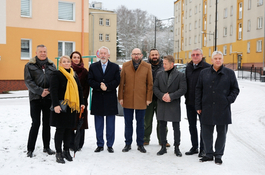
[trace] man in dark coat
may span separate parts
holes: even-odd
[[[152,102],[147,106],[144,119],[144,130],[145,128],[144,135],[144,145],[149,145],[150,140],[150,136],[152,132],[153,118],[155,112],[157,115],[157,99],[155,95],[153,94]],[[151,65],[152,69],[153,83],[157,74],[157,73],[164,70],[163,65],[163,61],[160,57],[160,55],[157,49],[151,49],[149,55],[149,59],[148,61]],[[157,133],[157,137],[160,145],[159,130],[159,122],[157,122],[157,129],[156,127]],[[168,148],[171,145],[167,143]]]
[[[41,117],[40,115],[42,111],[42,117],[43,127],[42,136],[44,147],[43,151],[51,155],[56,153],[50,149],[50,111],[51,101],[49,89],[49,83],[52,72],[56,70],[55,66],[51,60],[47,58],[47,48],[43,45],[38,45],[36,51],[36,56],[30,59],[28,63],[25,66],[24,73],[24,77],[25,83],[29,91],[30,108],[30,112],[32,120],[32,123],[29,134],[27,148],[27,156],[31,158],[33,155],[33,151],[34,151],[40,125],[41,121]]]
[[[176,156],[181,157],[182,155],[179,149],[180,141],[180,128],[179,124],[181,120],[180,101],[181,96],[185,94],[187,88],[186,81],[184,73],[179,72],[174,65],[174,58],[170,55],[163,57],[163,63],[164,71],[158,73],[154,82],[153,91],[157,98],[158,99],[157,104],[157,119],[159,122],[160,136],[162,148],[156,155],[162,155],[167,152],[166,148],[167,138],[166,140],[167,134],[167,122],[170,121],[172,122],[174,133],[174,140],[175,152]]]
[[[203,157],[205,153],[204,152],[204,148],[203,141],[201,135],[201,126],[199,126],[200,128],[200,152],[198,150],[198,146],[199,146],[198,142],[197,121],[197,114],[200,117],[195,109],[195,90],[199,75],[201,71],[205,68],[210,67],[210,64],[207,63],[203,61],[203,57],[202,50],[198,48],[197,48],[193,50],[192,51],[191,56],[192,60],[187,65],[185,72],[187,84],[187,92],[185,95],[186,102],[185,100],[186,106],[187,116],[189,124],[189,128],[191,139],[192,147],[189,151],[184,154],[189,155],[197,154],[199,152],[199,157]]]
[[[231,117],[231,105],[236,99],[239,93],[239,89],[236,77],[234,71],[223,66],[223,56],[222,52],[218,51],[214,51],[212,55],[212,66],[201,71],[198,82],[196,87],[195,98],[195,107],[197,111],[201,116],[202,132],[202,138],[203,138],[206,155],[200,159],[201,162],[210,161],[215,157],[215,164],[222,164],[222,157],[224,152],[227,132],[228,128],[228,124],[232,124]],[[213,150],[213,132],[216,125],[217,136],[215,144],[215,153]]]
[[[106,116],[106,136],[107,142],[108,152],[113,153],[114,151],[112,147],[114,142],[115,134],[115,115],[118,114],[117,101],[117,94],[116,89],[120,83],[120,79],[119,66],[116,64],[109,61],[110,52],[107,47],[102,46],[99,50],[100,57],[100,61],[90,65],[88,76],[88,80],[89,86],[93,88],[92,101],[91,112],[94,116],[95,122],[95,126],[97,142],[97,147],[95,152],[99,152],[104,150],[104,141],[103,137],[104,121],[104,116]]]

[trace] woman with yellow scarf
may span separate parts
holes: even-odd
[[[50,92],[52,101],[53,110],[51,113],[51,119],[50,121],[52,126],[56,127],[55,137],[56,159],[57,163],[65,163],[64,158],[69,161],[72,161],[72,158],[70,154],[69,149],[71,137],[72,128],[75,126],[76,114],[80,112],[80,110],[85,108],[84,103],[82,89],[78,78],[71,67],[71,60],[69,56],[61,56],[59,63],[59,70],[54,72],[51,78]],[[63,112],[60,106],[60,100],[62,104],[67,104],[67,111]],[[62,152],[62,142],[64,142],[64,147]]]

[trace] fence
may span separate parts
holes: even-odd
[[[263,68],[259,67],[243,67],[239,70],[238,71],[238,78],[247,79],[251,80],[249,81],[255,80],[255,81],[259,80],[263,82],[264,82],[264,78],[265,76],[263,70]]]

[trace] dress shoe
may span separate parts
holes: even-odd
[[[94,152],[100,152],[104,150],[104,148],[102,147],[97,147]]]
[[[27,153],[27,157],[28,157],[32,158],[33,156],[33,151],[28,151]]]
[[[222,164],[222,162],[221,158],[215,158],[215,164],[220,165]]]
[[[158,154],[156,155],[164,155],[162,154],[167,153],[166,145],[162,145],[162,147],[160,151],[156,153]]]
[[[49,148],[44,148],[43,151],[45,153],[49,153],[47,154],[51,155],[55,154],[55,151],[54,151]]]
[[[171,145],[168,143],[166,143],[166,147],[170,147]],[[161,146],[163,145],[159,143],[160,147]]]
[[[65,162],[62,156],[62,153],[56,153],[56,162],[64,164]]]
[[[145,150],[144,146],[138,146],[138,150],[143,153],[146,153],[146,148]]]
[[[177,157],[182,157],[182,153],[180,151],[178,146],[176,146],[174,151]]]
[[[125,145],[125,146],[122,150],[122,152],[129,152],[127,151],[131,150],[131,145]]]
[[[200,162],[213,161],[213,157],[210,158],[205,156],[200,159],[199,160]]]
[[[149,142],[144,142],[143,145],[149,145]]]
[[[63,151],[62,156],[64,158],[69,161],[73,161],[72,156],[71,156],[69,151]]]
[[[109,153],[114,153],[114,149],[112,147],[108,147],[107,149]]]
[[[186,155],[190,155],[197,154],[198,153],[198,149],[193,147],[189,150],[189,151],[184,154]]]
[[[206,155],[204,151],[205,150],[200,150],[199,155],[198,153],[198,157],[204,157]]]

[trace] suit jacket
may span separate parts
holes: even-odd
[[[146,101],[152,101],[153,89],[152,90],[153,84],[153,82],[151,66],[150,64],[143,61],[142,60],[139,66],[136,71],[135,69],[132,60],[123,64],[123,65],[121,73],[121,79],[120,83],[118,96],[119,100],[123,99],[123,107],[126,108],[133,109],[137,109],[141,110],[146,109],[147,105],[146,106]]]
[[[211,67],[205,69],[201,71],[198,82],[196,87],[195,98],[195,106],[196,110],[202,110],[201,117],[201,123],[207,125],[223,125],[232,123],[231,116],[231,103],[233,103],[239,93],[239,89],[237,80],[234,71],[223,66],[216,72],[211,65]]]
[[[91,114],[96,115],[105,116],[110,115],[114,115],[118,114],[117,103],[117,93],[116,89],[118,86],[120,82],[120,78],[119,67],[118,65],[109,61],[105,70],[105,73],[103,73],[102,66],[100,61],[97,62],[92,64],[91,64],[89,69],[88,76],[88,82],[89,86],[93,88],[92,98],[91,113]],[[101,90],[100,85],[102,81],[107,87],[106,91]]]
[[[174,67],[170,74],[169,74],[165,71],[159,72],[156,77],[153,89],[156,96],[158,98],[157,103],[157,120],[170,121],[174,122],[178,122],[181,120],[180,101],[181,96],[185,94],[187,89],[186,81],[184,73],[179,72],[175,67]],[[168,92],[169,93],[171,100],[171,102],[164,102],[162,99],[163,95]]]

